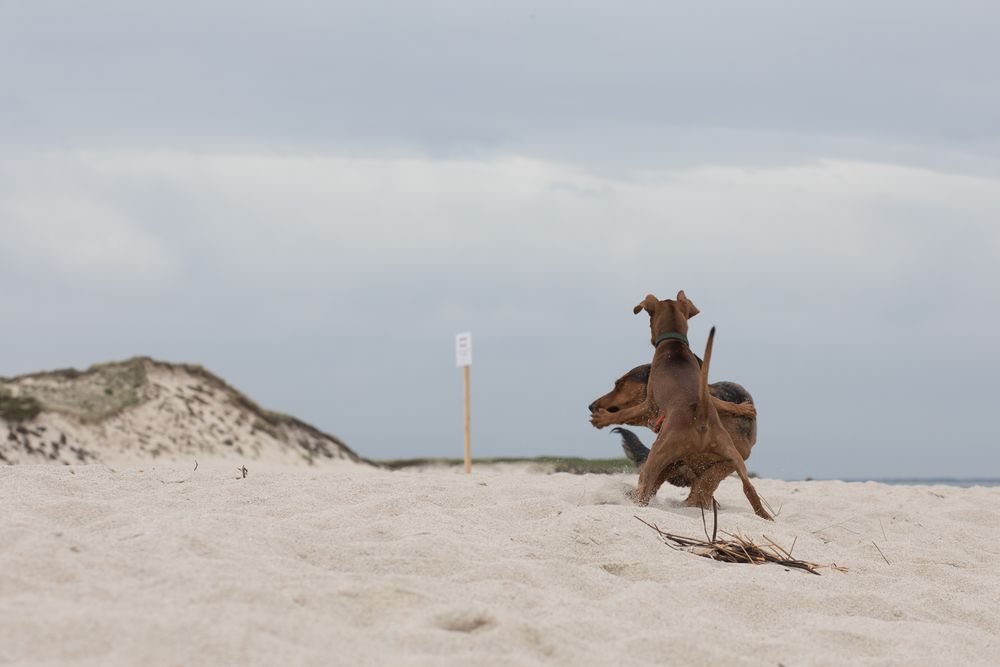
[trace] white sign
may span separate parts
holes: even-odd
[[[456,355],[456,364],[458,367],[471,366],[472,360],[472,353],[471,332],[464,332],[456,335],[456,341],[455,345]]]

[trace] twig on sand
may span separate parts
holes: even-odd
[[[242,477],[244,480],[247,476],[248,471],[245,465],[244,464],[241,468],[237,468],[237,471],[242,473]],[[240,479],[239,477],[236,479]]]
[[[776,518],[780,515],[783,504],[779,506],[778,510],[776,511],[767,500],[767,499],[761,496],[761,500],[770,512],[772,517]]]
[[[873,539],[872,543],[878,551],[887,564],[891,566],[891,564],[885,556],[884,554],[878,546]]]
[[[812,531],[812,534],[822,533],[830,528],[840,527],[849,532],[856,534],[860,534],[855,531],[853,531],[843,526],[843,524],[847,523],[857,518],[856,516],[852,516],[852,517],[836,523],[828,525],[823,528],[816,530]]]
[[[772,549],[783,554],[787,558],[791,559],[791,555],[789,551],[786,550],[775,542],[765,534],[762,534],[762,536],[769,544]]]
[[[716,541],[718,521],[717,513],[718,509],[718,502],[712,497],[713,519],[713,532],[711,538],[709,538],[705,516],[704,508],[701,508],[701,515],[703,523],[703,529],[706,537],[709,541],[714,543]]]
[[[790,550],[785,550],[765,535],[768,545],[758,545],[741,533],[733,534],[722,531],[730,540],[716,540],[717,520],[716,514],[716,524],[713,530],[713,539],[705,540],[681,536],[664,532],[654,525],[637,516],[635,518],[657,532],[662,541],[673,549],[685,551],[704,557],[723,562],[761,564],[771,562],[790,568],[800,569],[816,575],[821,574],[816,570],[826,567],[846,573],[846,568],[833,565],[826,566],[792,558]],[[705,528],[707,538],[707,525]]]
[[[194,470],[195,472],[198,468],[198,463],[197,459],[195,459],[195,463]]]

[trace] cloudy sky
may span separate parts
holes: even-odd
[[[743,383],[758,402],[761,427],[749,468],[773,477],[1000,476],[996,421],[1000,364],[1000,46],[994,36],[1000,10],[993,2],[535,2],[121,1],[0,0],[0,376],[143,355],[206,365],[267,407],[309,420],[369,457],[462,456],[461,372],[454,367],[454,333],[473,331],[473,448],[478,455],[619,455],[617,437],[589,427],[586,406],[627,369],[651,359],[647,318],[630,312],[648,291],[666,299],[682,288],[702,311],[691,323],[692,344],[700,351],[710,325],[718,326],[711,378]]]

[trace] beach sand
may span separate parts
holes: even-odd
[[[684,491],[665,487],[650,508],[636,508],[622,496],[636,476],[547,474],[522,466],[477,467],[470,477],[455,469],[391,472],[355,464],[320,470],[249,467],[247,479],[237,478],[236,464],[203,462],[199,465],[113,469],[103,466],[0,466],[0,663],[59,665],[608,665],[612,664],[745,665],[1000,665],[1000,489],[756,480],[756,488],[779,513],[774,524],[753,516],[735,478],[720,486],[719,530],[739,531],[759,541],[764,533],[804,560],[847,567],[847,573],[821,569],[821,577],[779,566],[720,563],[666,547],[634,514],[672,533],[703,536],[701,513],[679,505]]]

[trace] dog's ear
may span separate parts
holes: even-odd
[[[634,307],[633,313],[636,314],[645,309],[648,313],[652,314],[654,311],[659,301],[653,294],[647,294],[644,301]]]
[[[688,319],[692,318],[700,312],[693,302],[687,298],[683,290],[682,290],[677,293],[676,301],[681,305],[685,312]]]

